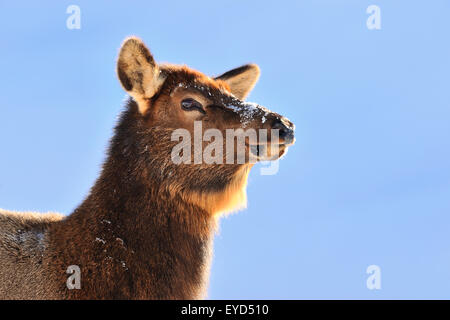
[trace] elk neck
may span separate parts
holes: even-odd
[[[104,265],[88,271],[92,278],[106,277],[102,273],[112,274],[116,279],[115,283],[103,284],[117,287],[122,292],[130,285],[129,292],[134,292],[135,297],[144,298],[196,298],[201,296],[207,281],[213,238],[217,219],[208,212],[193,204],[188,203],[180,197],[163,188],[159,173],[153,172],[160,167],[152,169],[146,161],[152,161],[145,155],[153,150],[147,150],[146,145],[152,141],[140,141],[135,134],[145,128],[136,128],[136,106],[132,105],[124,113],[116,129],[102,172],[85,201],[69,216],[52,229],[55,246],[66,246],[73,244],[64,250],[66,256],[61,259],[62,268],[67,268],[64,264],[79,264],[82,270],[92,265]],[[94,291],[102,286],[85,276],[82,284],[92,287]],[[123,293],[114,297],[130,298],[130,294]],[[117,281],[129,277],[140,281]],[[146,292],[146,287],[152,287],[154,292]],[[104,292],[114,292],[106,288]],[[142,287],[136,288],[141,283]]]

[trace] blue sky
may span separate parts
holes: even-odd
[[[207,74],[216,75],[247,62],[256,62],[262,69],[261,79],[249,98],[290,118],[296,125],[296,144],[281,162],[278,175],[260,176],[258,168],[251,173],[248,191],[248,209],[223,219],[216,239],[209,297],[215,299],[314,299],[347,299],[450,298],[450,55],[448,1],[327,0],[289,1],[169,1],[156,2],[142,1],[74,1],[0,2],[1,71],[0,88],[0,207],[7,209],[70,212],[80,203],[97,177],[112,130],[125,96],[115,76],[115,62],[121,41],[131,33],[140,36],[148,45],[158,61],[186,64]],[[66,9],[71,3],[81,7],[81,30],[66,29]],[[381,30],[368,30],[366,8],[373,3],[381,8]],[[381,290],[368,290],[366,268],[373,263],[381,268]]]

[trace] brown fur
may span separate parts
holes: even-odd
[[[184,128],[192,132],[194,120],[201,120],[205,128],[217,128],[225,133],[226,128],[240,128],[239,116],[223,107],[224,101],[236,101],[231,92],[243,99],[253,87],[259,75],[259,68],[254,65],[245,66],[213,79],[189,68],[169,65],[158,66],[148,50],[138,38],[130,38],[123,44],[118,61],[118,75],[125,90],[132,96],[116,127],[101,174],[88,196],[72,214],[66,217],[54,214],[16,213],[0,210],[0,299],[197,299],[205,297],[212,249],[212,241],[218,217],[222,214],[244,207],[246,203],[246,185],[251,163],[223,165],[217,164],[174,164],[170,158],[170,152],[177,143],[169,138],[175,128]],[[292,124],[278,114],[262,109],[250,126],[254,128],[269,128],[276,121]],[[68,290],[66,269],[71,265],[78,265],[81,270],[81,289]],[[204,105],[207,112],[185,111],[180,108],[180,102],[187,97],[193,97]],[[260,120],[263,115],[269,119],[264,125]],[[278,156],[284,153],[284,147]]]

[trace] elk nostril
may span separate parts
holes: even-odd
[[[292,131],[288,128],[284,124],[282,121],[278,120],[276,120],[272,127],[272,129],[278,129],[279,131],[279,136],[281,139],[285,139]]]

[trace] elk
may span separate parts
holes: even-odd
[[[121,84],[130,97],[117,124],[99,177],[83,202],[68,216],[53,213],[13,212],[0,209],[0,299],[201,299],[206,297],[212,243],[219,216],[246,206],[246,189],[248,173],[256,161],[279,159],[294,142],[294,126],[288,119],[261,106],[244,101],[259,77],[259,67],[254,64],[248,64],[212,78],[185,66],[157,64],[149,50],[139,38],[129,37],[122,44],[117,63],[117,74]],[[277,130],[278,139],[271,135],[265,146],[245,140],[246,157],[244,163],[174,163],[171,158],[172,150],[180,141],[173,141],[172,132],[180,128],[193,133],[195,121],[200,121],[204,129],[215,129],[223,133],[230,129],[248,128]],[[80,288],[69,288],[67,268],[76,265],[80,271]],[[276,153],[267,151],[268,146],[275,146]]]

